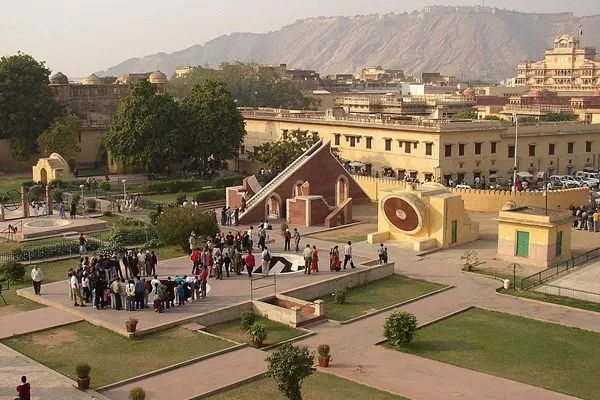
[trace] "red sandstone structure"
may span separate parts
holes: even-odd
[[[323,224],[328,227],[352,223],[352,204],[371,201],[367,195],[331,152],[330,142],[320,140],[270,182],[262,188],[255,176],[244,179],[242,186],[231,187],[227,189],[227,206],[232,208],[241,207],[242,197],[246,198],[246,208],[239,218],[239,223],[248,224],[268,219],[285,218],[289,224],[304,226]]]

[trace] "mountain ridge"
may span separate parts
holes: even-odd
[[[450,9],[446,7],[445,11],[344,17],[319,17],[299,20],[278,30],[265,33],[237,32],[217,37],[205,43],[170,53],[161,52],[143,57],[129,59],[97,74],[109,75],[160,70],[171,76],[179,65],[197,65],[215,67],[222,62],[242,61],[264,63],[287,63],[290,68],[315,69],[323,75],[330,73],[354,73],[364,67],[376,65],[401,69],[413,74],[437,70],[444,74],[465,78],[501,80],[515,75],[518,61],[543,59],[545,49],[550,48],[555,37],[567,32],[576,33],[579,23],[583,26],[582,46],[591,46],[600,41],[600,14],[578,17],[570,13],[526,13],[488,8],[495,11],[477,11],[478,7]]]

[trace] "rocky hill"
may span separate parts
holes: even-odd
[[[452,8],[448,7],[426,8],[422,11],[414,13],[309,19],[298,21],[279,30],[263,34],[239,33],[221,36],[202,45],[197,45],[171,54],[159,53],[141,58],[133,58],[99,73],[103,75],[118,75],[126,73],[160,70],[171,75],[178,65],[204,65],[215,66],[224,61],[252,61],[262,63],[286,63],[293,68],[314,69],[323,74],[338,72],[356,72],[363,67],[381,65],[390,68],[399,68],[414,74],[435,70],[458,77],[500,80],[515,75],[516,64],[522,60],[535,60],[543,58],[544,50],[551,47],[555,37],[566,32],[576,34],[579,22],[583,25],[582,45],[593,46],[600,44],[600,15],[576,17],[570,13],[550,14],[530,14],[491,8],[473,7]]]

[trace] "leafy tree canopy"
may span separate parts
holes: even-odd
[[[484,117],[484,120],[501,120],[503,119],[495,115],[486,115],[488,116]]]
[[[311,147],[312,147],[318,138],[309,133],[308,131],[299,129],[285,132],[277,142],[268,142],[254,148],[253,152],[248,153],[250,159],[265,164],[270,169],[274,171],[280,172],[299,157]]]
[[[478,117],[477,112],[473,111],[469,111],[471,112],[459,112],[453,115],[452,118],[453,119],[478,119]]]
[[[579,118],[576,114],[567,112],[562,112],[560,113],[550,113],[546,115],[540,117],[540,121],[548,122],[573,121],[577,121]]]
[[[22,53],[0,58],[0,139],[10,139],[10,143],[12,154],[15,159],[22,160],[26,159],[36,151],[38,138],[42,133],[60,113],[60,107],[48,85],[50,72],[45,66],[44,62],[39,62],[29,55]]]
[[[127,166],[143,165],[153,172],[162,171],[170,164],[181,160],[184,154],[185,144],[182,127],[181,112],[177,104],[170,95],[156,95],[156,87],[145,78],[132,86],[131,94],[120,102],[118,111],[112,120],[110,128],[105,139],[105,145],[115,160]]]
[[[81,121],[77,116],[72,115],[67,117],[60,117],[54,120],[51,126],[40,135],[38,142],[44,155],[48,156],[52,153],[58,153],[67,158],[71,155],[79,150],[78,141],[79,143],[79,135],[81,131]]]
[[[196,85],[210,79],[217,79],[225,83],[228,89],[239,106],[246,107],[270,107],[292,109],[309,109],[314,108],[314,100],[304,96],[294,83],[279,76],[274,70],[266,68],[258,68],[258,64],[237,62],[235,63],[224,63],[217,69],[197,67],[185,75],[170,80],[168,90],[176,97],[181,98],[187,96]]]
[[[307,347],[297,347],[289,343],[285,343],[279,347],[277,351],[267,358],[268,365],[266,374],[275,380],[278,388],[288,400],[302,400],[301,387],[304,380],[315,372],[314,361],[314,357],[309,351]]]
[[[246,133],[244,120],[231,94],[223,82],[213,79],[207,79],[196,85],[187,96],[180,101],[186,140],[186,155],[195,158],[205,165],[211,160],[227,160],[237,156],[242,145]]]
[[[519,123],[535,123],[539,122],[537,118],[530,116],[526,116],[522,117],[519,117],[518,120]]]
[[[216,215],[213,211],[205,211],[201,208],[189,207],[176,207],[172,208],[167,208],[156,220],[156,227],[160,241],[169,245],[180,245],[184,251],[189,251],[189,237],[191,232],[195,232],[201,243],[205,243],[205,238],[212,236],[219,232]]]

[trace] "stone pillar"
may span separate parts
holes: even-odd
[[[313,304],[314,304],[315,315],[321,317],[319,316],[324,316],[324,301],[322,300],[315,300]]]
[[[48,215],[53,215],[52,193],[52,190],[49,184],[47,184],[46,187],[46,192],[45,196],[46,198],[46,202],[48,206]]]
[[[21,208],[23,208],[23,218],[28,218],[29,216],[30,210],[28,202],[28,190],[23,186],[21,186]]]
[[[5,220],[5,215],[4,217],[5,212],[5,208],[3,203],[1,204],[0,205],[0,222],[6,221]]]
[[[293,316],[293,320],[290,322],[294,324],[294,326],[298,326],[301,320],[301,314],[302,308],[300,307],[295,306],[290,309],[296,314]]]

